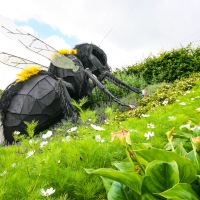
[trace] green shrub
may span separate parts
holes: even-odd
[[[180,49],[174,49],[170,51],[166,51],[162,52],[159,56],[151,56],[147,58],[142,62],[124,69],[122,70],[118,70],[116,73],[126,72],[127,75],[134,75],[139,78],[143,78],[146,83],[149,84],[164,82],[172,82],[183,77],[188,77],[189,74],[200,71],[200,47],[195,47],[197,48],[192,47],[192,44],[187,45],[189,46],[178,48]]]

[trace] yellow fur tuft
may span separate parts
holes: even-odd
[[[72,54],[73,55],[77,54],[77,50],[75,49],[62,49],[58,50],[58,52],[64,55],[67,55]]]
[[[17,78],[16,82],[22,82],[28,80],[30,77],[35,75],[39,73],[41,70],[38,66],[33,66],[25,68],[20,72],[22,73],[17,74]]]

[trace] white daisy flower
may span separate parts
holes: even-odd
[[[97,126],[93,124],[91,124],[91,127],[96,130],[99,131],[101,131],[105,130],[105,129],[99,126]]]
[[[16,135],[20,135],[20,131],[14,131],[13,134]]]
[[[180,130],[184,128],[188,128],[186,129],[190,130],[190,124],[185,124],[187,125],[182,125],[178,128],[180,128]]]
[[[12,163],[11,166],[11,167],[15,168],[16,167],[16,163]]]
[[[152,137],[154,136],[154,132],[148,132],[144,134],[144,136],[146,139],[147,140],[148,140]]]
[[[176,119],[176,117],[174,116],[170,116],[167,118],[171,121],[177,120]]]
[[[44,196],[48,196],[52,195],[55,191],[55,189],[53,189],[52,187],[46,190],[46,191],[42,188],[40,191],[41,195]]]
[[[105,139],[103,137],[102,139],[100,135],[96,135],[95,138],[96,141],[99,142],[103,142],[101,143],[105,142]]]
[[[7,172],[6,170],[1,173],[0,172],[0,176],[4,176]]]
[[[34,154],[35,150],[31,151],[30,150],[27,154],[26,158],[28,158],[32,156]]]
[[[200,107],[196,109],[199,113],[200,111]]]
[[[71,136],[67,135],[69,136],[67,136],[61,140],[64,142],[69,142],[71,140]]]
[[[147,124],[147,128],[155,128],[155,125],[151,123],[149,124]]]
[[[179,104],[183,106],[187,105],[186,104],[185,102],[180,102]]]
[[[68,130],[67,131],[68,133],[73,132],[77,130],[77,127],[73,127]]]
[[[147,118],[151,115],[148,114],[142,114],[141,117]]]
[[[53,131],[47,131],[47,133],[42,135],[42,138],[45,139],[49,138],[53,135],[52,132]]]
[[[164,100],[162,103],[163,105],[167,105],[168,104],[168,100]]]
[[[48,144],[48,141],[42,141],[40,144],[40,148],[42,148]]]

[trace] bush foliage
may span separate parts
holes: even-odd
[[[130,66],[125,69],[116,71],[117,74],[122,72],[132,76],[133,75],[143,79],[147,84],[151,84],[163,82],[172,82],[183,77],[188,77],[188,75],[194,72],[199,72],[200,70],[200,48],[199,46],[195,48],[190,43],[188,46],[179,48],[180,49],[174,49],[170,51],[166,51],[162,52],[159,56],[150,56],[147,58],[142,62],[132,66]]]

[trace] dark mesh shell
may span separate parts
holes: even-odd
[[[13,143],[13,137],[12,135],[14,131],[19,131],[23,134],[26,134],[24,121],[30,122],[33,120],[38,121],[38,125],[36,129],[36,133],[44,130],[48,128],[53,124],[58,121],[63,117],[62,104],[60,96],[58,89],[58,85],[56,79],[52,78],[50,75],[39,74],[32,77],[28,80],[24,82],[19,90],[15,94],[12,98],[8,107],[7,110],[2,111],[3,115],[3,124],[5,140],[9,143]]]
[[[85,75],[84,69],[82,64],[78,58],[72,55],[67,55],[68,58],[72,60],[75,64],[79,66],[79,70],[75,72],[72,71],[74,70],[68,69],[58,68],[51,63],[48,71],[55,76],[62,79],[68,83],[70,83],[74,88],[74,90],[68,88],[68,91],[71,97],[72,98],[76,100],[77,100],[84,97],[85,96],[87,96],[88,76],[87,78]]]

